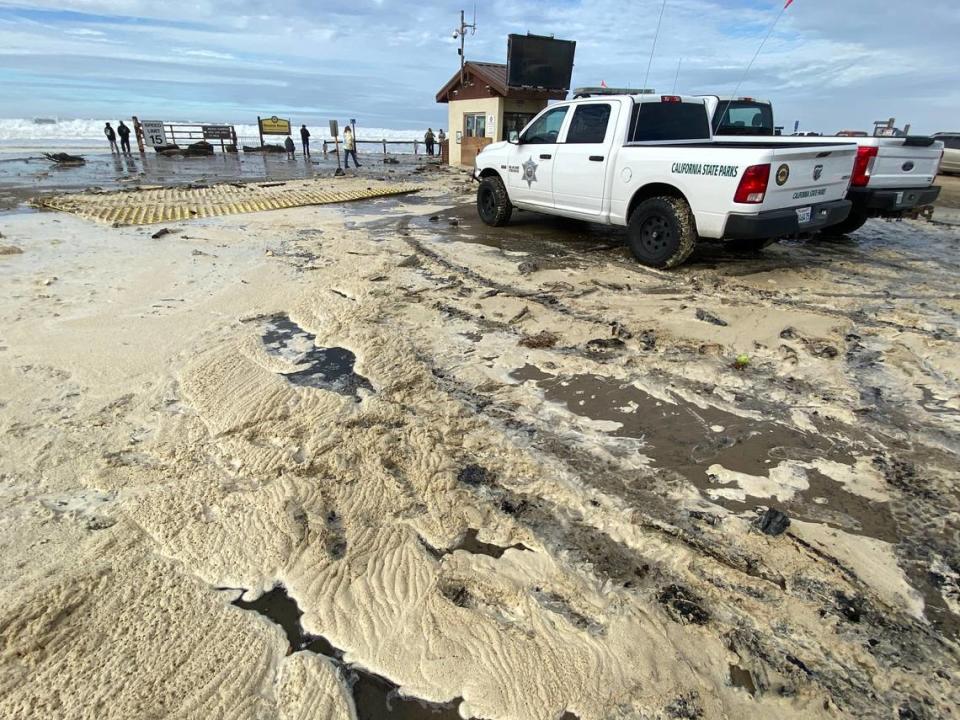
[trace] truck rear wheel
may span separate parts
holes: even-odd
[[[501,178],[495,174],[482,179],[479,186],[477,196],[477,205],[478,213],[482,221],[491,226],[503,226],[509,221],[512,213],[512,207],[505,187]]]
[[[631,214],[628,224],[628,234],[630,249],[637,260],[644,265],[656,268],[672,268],[684,262],[694,250],[697,238],[694,219],[687,203],[684,199],[667,196],[648,198],[639,204]]]
[[[838,236],[852,233],[861,228],[868,220],[869,216],[865,210],[858,208],[855,206],[851,208],[850,213],[845,220],[838,224],[825,229],[822,234]]]

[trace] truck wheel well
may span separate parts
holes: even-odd
[[[486,168],[481,171],[480,176],[482,178],[490,177],[495,176],[499,177],[499,173],[495,170],[491,168]]]
[[[629,222],[629,220],[635,208],[642,202],[652,197],[665,196],[673,197],[681,199],[689,205],[689,203],[684,195],[680,190],[673,186],[665,183],[650,183],[638,189],[633,196],[630,201],[625,219]]]

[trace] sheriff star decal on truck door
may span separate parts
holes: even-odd
[[[533,161],[531,155],[528,160],[522,164],[523,170],[523,179],[527,181],[529,187],[531,187],[533,182],[537,182],[536,171],[538,164]]]

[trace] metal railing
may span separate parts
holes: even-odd
[[[189,145],[197,142],[204,141],[214,145],[219,142],[220,147],[222,152],[236,152],[237,136],[233,125],[220,124],[186,123],[163,123],[164,135],[168,144],[182,145]],[[135,133],[140,151],[143,152],[145,148],[143,125],[135,115],[133,121]],[[229,129],[230,137],[209,138],[205,137],[204,127]]]
[[[366,146],[365,150],[372,151],[379,149],[385,157],[392,151],[397,154],[411,154],[418,156],[425,153],[425,142],[421,139],[399,140],[378,139],[380,140],[360,139],[355,141],[359,152],[362,146]],[[320,149],[324,156],[335,152],[336,140],[330,138],[319,140]],[[250,138],[242,135],[237,142],[242,145],[259,146],[259,138]],[[441,143],[435,142],[435,156],[439,157],[441,153]],[[311,138],[311,146],[316,147],[318,143]],[[298,153],[301,146],[299,141],[295,140]],[[342,152],[343,142],[340,138],[340,148]]]

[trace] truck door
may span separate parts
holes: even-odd
[[[553,206],[553,165],[558,145],[558,141],[569,107],[564,105],[549,109],[533,121],[521,135],[517,144],[513,146],[508,174],[509,195],[513,201],[549,208]]]
[[[562,142],[556,151],[553,180],[554,208],[591,216],[599,216],[603,210],[604,192],[607,181],[606,175],[610,162],[610,153],[620,107],[619,103],[597,102],[576,105]]]

